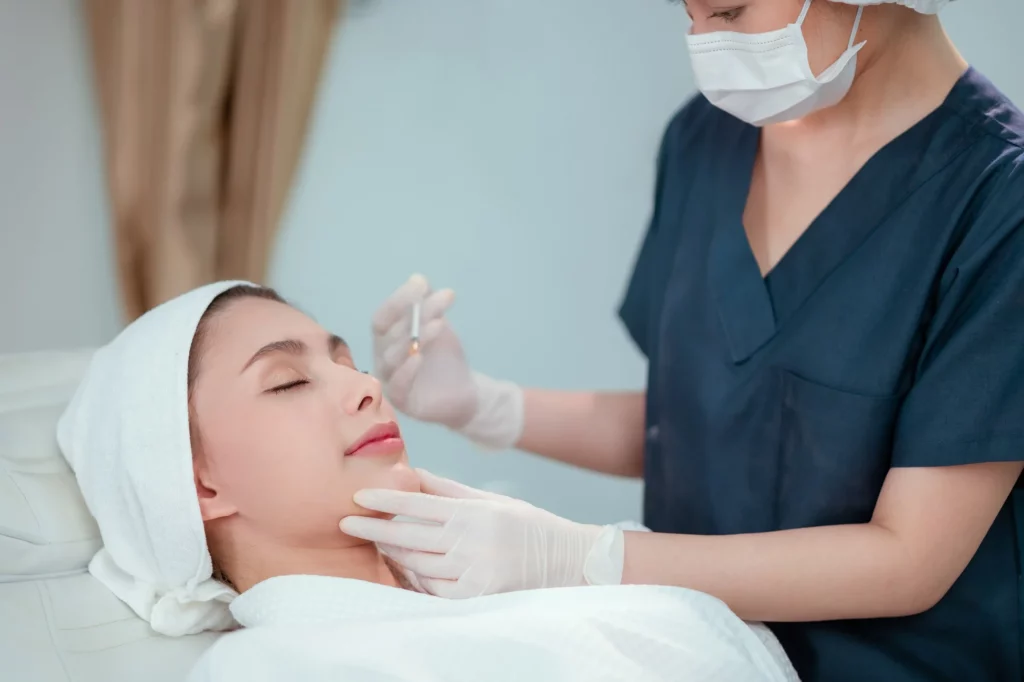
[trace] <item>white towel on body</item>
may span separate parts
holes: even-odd
[[[682,588],[643,586],[610,586],[559,588],[492,595],[464,600],[451,600],[360,581],[320,576],[285,576],[266,580],[239,596],[230,607],[244,629],[224,635],[205,653],[192,672],[187,682],[267,682],[283,680],[385,682],[524,682],[667,682],[796,682],[797,675],[773,637],[770,644],[714,597]]]

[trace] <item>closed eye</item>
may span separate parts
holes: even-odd
[[[304,379],[300,379],[268,389],[270,393],[279,393],[300,387],[309,383],[309,381]]]

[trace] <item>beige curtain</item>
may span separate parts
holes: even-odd
[[[302,149],[321,72],[343,0],[84,0],[102,123],[119,276],[127,319],[132,320],[150,308],[203,283],[232,277],[261,282]]]

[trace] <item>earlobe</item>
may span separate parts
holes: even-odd
[[[221,494],[211,480],[206,471],[197,464],[193,466],[195,486],[203,522],[207,522],[230,516],[236,513],[237,509]]]

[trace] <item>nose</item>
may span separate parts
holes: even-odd
[[[382,403],[382,387],[379,381],[371,375],[350,370],[345,373],[349,375],[345,380],[348,385],[343,395],[343,409],[347,414],[352,415],[362,412],[379,408]]]

